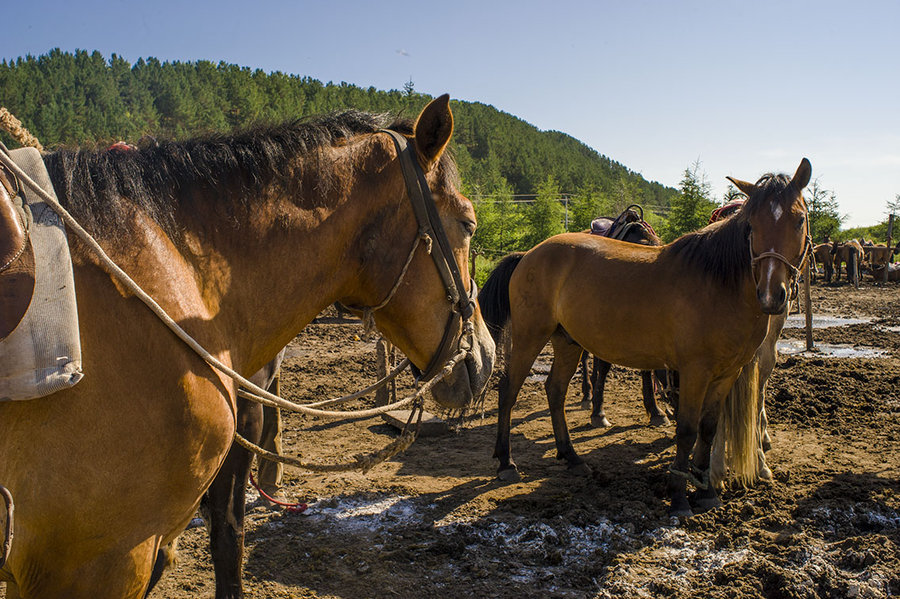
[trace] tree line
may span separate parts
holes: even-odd
[[[431,97],[415,92],[412,80],[400,90],[385,91],[343,83],[323,83],[313,78],[202,60],[190,62],[141,59],[132,64],[114,53],[108,60],[101,53],[78,50],[72,53],[54,49],[47,54],[0,61],[0,102],[49,148],[65,145],[108,144],[118,140],[135,141],[147,134],[159,138],[181,139],[205,132],[222,132],[264,122],[274,123],[349,108],[414,118]],[[479,102],[452,102],[456,125],[452,148],[460,170],[464,192],[474,200],[480,225],[472,246],[487,254],[527,249],[556,232],[588,229],[592,219],[600,215],[614,216],[631,204],[641,204],[648,220],[666,241],[706,224],[710,211],[718,206],[698,162],[686,168],[678,190],[650,181],[563,132],[541,131],[521,119]],[[813,187],[810,219],[815,239],[825,234],[838,235],[841,220],[833,193]]]

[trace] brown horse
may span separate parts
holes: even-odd
[[[811,175],[810,161],[803,159],[792,179],[784,175],[764,175],[755,184],[731,179],[749,198],[738,214],[660,247],[640,246],[583,234],[563,234],[548,239],[525,254],[504,259],[488,279],[480,296],[488,325],[498,327],[509,320],[510,346],[505,375],[500,385],[500,404],[495,455],[500,460],[499,477],[507,481],[520,478],[509,452],[510,421],[513,405],[537,355],[550,339],[555,355],[546,386],[558,455],[576,473],[590,470],[574,450],[565,420],[564,395],[584,349],[608,361],[644,370],[662,368],[679,371],[680,387],[675,459],[669,473],[668,490],[673,515],[689,515],[693,511],[686,494],[688,480],[698,488],[694,503],[701,511],[720,504],[715,488],[709,482],[710,450],[716,430],[721,402],[768,333],[769,315],[784,313],[797,269],[810,249],[805,202],[801,194]],[[745,427],[755,430],[756,401],[743,403]],[[755,444],[746,444],[735,451],[755,451]]]
[[[812,253],[815,263],[823,265],[824,276],[826,283],[830,283],[833,277],[834,271],[832,252],[833,247],[831,243],[824,243],[814,246]],[[814,267],[811,271],[814,280],[816,276],[816,270]]]
[[[853,239],[843,242],[836,241],[832,243],[832,249],[831,254],[837,283],[841,280],[842,264],[846,264],[846,278],[848,283],[852,283],[855,287],[859,287],[859,276],[861,267],[863,266],[864,254],[863,248],[859,242]]]
[[[601,217],[592,221],[589,233],[636,244],[658,246],[662,243],[651,226],[643,219],[643,211],[639,205],[631,205],[616,218],[608,217]],[[590,422],[597,427],[607,427],[612,426],[603,409],[605,382],[612,365],[594,356],[592,366],[589,370],[589,352],[583,352],[581,357],[582,375],[582,409],[591,409]],[[652,426],[664,426],[670,424],[666,414],[657,403],[654,391],[653,373],[641,370],[643,402]],[[659,378],[664,381],[665,371],[660,371]]]
[[[472,351],[432,393],[440,403],[458,408],[481,394],[491,372],[494,345],[475,305],[463,298],[454,306],[437,262],[439,252],[464,274],[475,220],[472,204],[457,191],[454,165],[445,152],[454,128],[447,95],[430,102],[413,125],[395,125],[407,133],[400,142],[384,130],[380,118],[354,111],[226,136],[211,136],[178,143],[168,142],[134,151],[63,151],[44,158],[60,198],[106,250],[180,325],[224,363],[249,376],[260,369],[326,306],[336,301],[355,306],[384,306],[373,313],[376,326],[422,370],[442,361],[464,341]],[[40,400],[0,404],[0,479],[16,500],[15,538],[9,559],[0,572],[11,596],[31,598],[132,598],[144,595],[157,551],[183,531],[231,448],[235,427],[237,384],[213,369],[160,324],[154,315],[104,270],[82,241],[70,236],[86,377],[75,387]],[[428,256],[399,159],[411,152],[431,190],[445,242],[438,235]],[[457,315],[465,305],[473,311],[466,324]],[[471,282],[464,281],[460,296],[472,295]],[[409,270],[391,295],[410,254]]]
[[[895,254],[900,253],[900,241],[896,246],[892,248],[885,245],[863,245],[864,259],[872,270],[880,269],[886,265],[891,263]]]

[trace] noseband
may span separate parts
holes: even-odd
[[[416,160],[405,136],[393,130],[384,129],[380,130],[390,135],[397,149],[400,165],[419,228],[415,249],[420,239],[433,240],[429,252],[443,282],[451,309],[440,344],[423,372],[411,365],[417,380],[428,380],[436,374],[441,365],[440,360],[446,354],[453,340],[456,318],[461,320],[460,349],[471,350],[474,325],[471,320],[475,311],[477,288],[473,279],[467,294],[451,247],[441,222],[433,197],[422,168]],[[390,298],[378,306],[383,307]]]
[[[788,298],[795,297],[799,292],[799,282],[800,268],[811,252],[812,244],[811,236],[807,230],[798,265],[794,266],[788,259],[778,252],[770,251],[754,255],[752,244],[752,230],[748,236],[748,244],[751,261],[751,272],[753,273],[754,281],[758,286],[755,268],[761,261],[768,258],[780,261],[786,265],[789,270],[791,281],[790,290],[791,294]]]

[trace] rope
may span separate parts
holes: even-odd
[[[348,308],[356,310],[361,310],[363,314],[362,318],[364,329],[366,335],[370,334],[375,328],[373,313],[383,308],[390,302],[400,286],[405,276],[417,250],[419,245],[418,241],[424,241],[427,247],[426,250],[427,254],[431,255],[433,242],[432,238],[425,231],[421,231],[417,241],[413,245],[404,265],[395,283],[384,300],[374,307],[361,308],[353,306],[347,306]]]
[[[307,408],[320,408],[326,406],[338,405],[344,403],[363,397],[384,386],[392,380],[410,364],[409,358],[406,358],[399,363],[391,373],[367,388],[338,398],[305,404],[302,405]],[[239,389],[238,394],[242,397],[262,403],[264,400],[244,389]]]
[[[284,456],[268,451],[251,442],[236,432],[235,442],[250,451],[266,459],[313,472],[344,472],[358,469],[366,472],[375,466],[406,450],[416,438],[417,433],[407,430],[414,414],[418,413],[418,421],[421,422],[424,401],[423,396],[439,381],[448,375],[459,360],[464,358],[468,352],[462,350],[453,356],[437,375],[419,388],[410,397],[390,405],[361,412],[321,412],[329,416],[337,415],[356,419],[359,414],[375,415],[389,411],[412,402],[416,403],[400,436],[384,448],[374,453],[356,455],[353,461],[339,464],[321,464],[306,462],[299,458]]]
[[[26,129],[21,122],[4,107],[0,107],[0,126],[12,135],[17,142],[24,146],[34,147],[43,153],[44,149],[39,140]]]
[[[283,502],[274,498],[264,491],[257,483],[251,469],[250,474],[250,482],[260,495],[273,504],[283,507],[289,512],[296,513],[301,513],[308,509],[308,505],[303,502]]]
[[[248,391],[238,393],[244,397],[264,405],[272,407],[282,407],[286,404],[290,410],[311,416],[334,419],[362,419],[375,416],[404,407],[412,402],[429,390],[439,381],[448,375],[459,361],[467,355],[466,350],[461,350],[450,358],[438,375],[431,379],[421,387],[412,395],[399,401],[387,405],[365,410],[353,411],[335,411],[314,409],[302,404],[296,404],[265,391],[260,394],[256,394]],[[343,401],[344,397],[337,400],[326,400],[326,403]]]

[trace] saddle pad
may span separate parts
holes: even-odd
[[[34,399],[74,386],[83,377],[76,301],[72,265],[65,228],[61,218],[24,184],[22,192],[26,206],[33,218],[29,236],[34,254],[36,276],[32,301],[22,321],[0,344],[0,401]],[[56,197],[40,153],[35,148],[22,148],[8,152],[16,164],[50,195]]]

